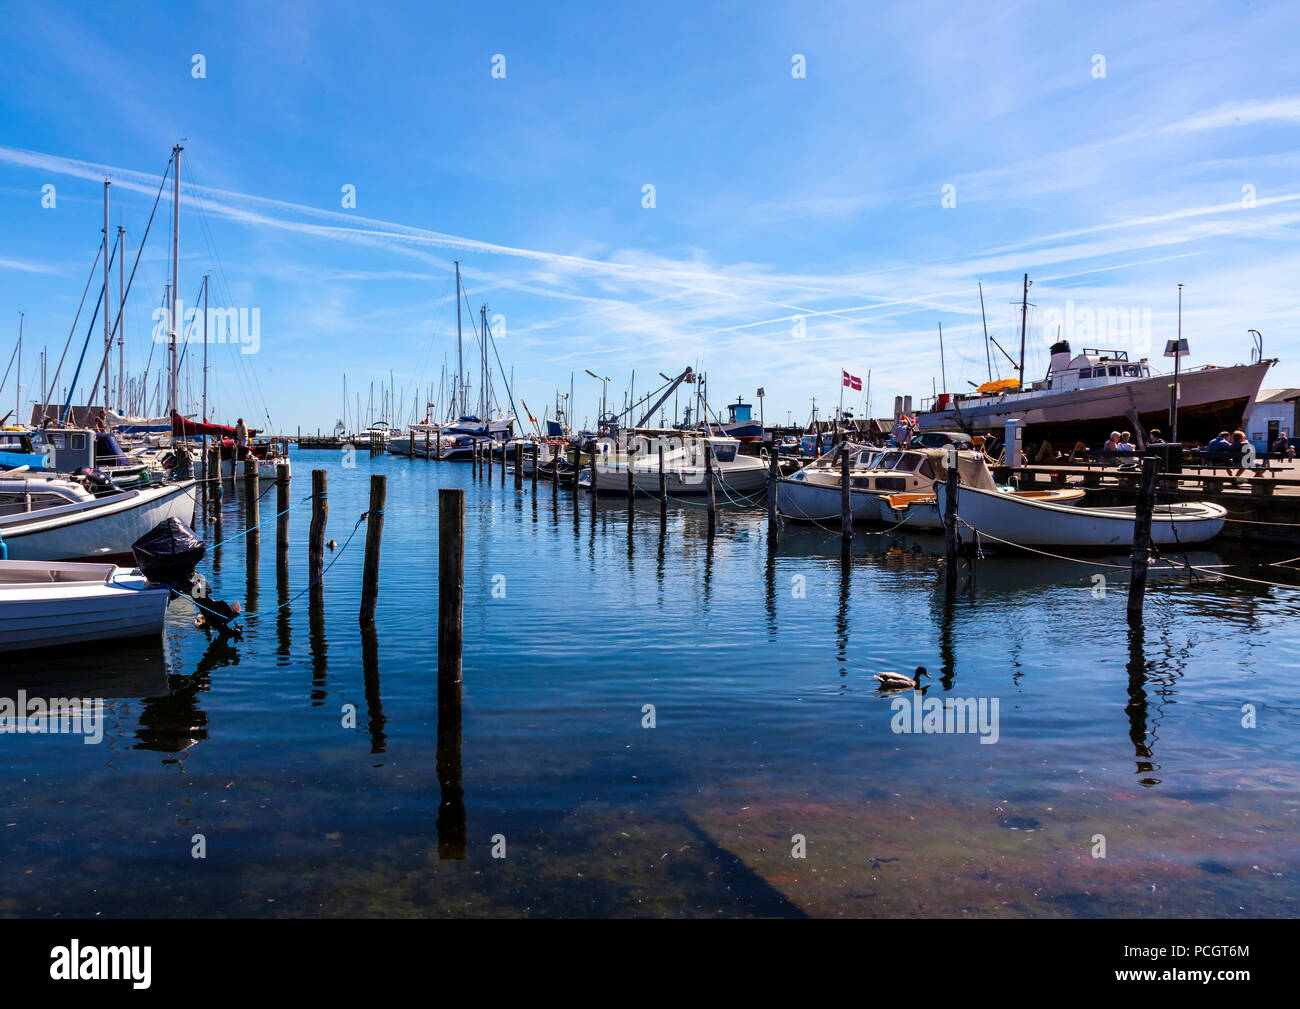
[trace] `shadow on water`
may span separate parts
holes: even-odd
[[[380,659],[377,630],[373,627],[365,627],[360,630],[362,641],[362,664],[369,733],[371,741],[371,754],[384,754],[386,748],[386,735],[384,731],[386,719],[383,713],[380,686]]]

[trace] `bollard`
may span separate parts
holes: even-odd
[[[370,482],[370,500],[367,515],[367,529],[363,573],[363,582],[359,618],[361,627],[372,627],[378,598],[379,566],[386,496],[386,475],[372,474]]]

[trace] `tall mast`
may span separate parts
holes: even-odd
[[[168,416],[178,411],[178,394],[177,383],[179,327],[183,321],[177,318],[178,303],[179,221],[179,179],[182,148],[177,144],[173,149],[173,208],[171,311],[171,337],[169,343],[169,353]]]
[[[207,385],[208,365],[207,361],[208,349],[208,297],[209,275],[205,274],[203,283],[204,303],[204,323],[203,332],[204,342],[202,380],[202,414],[203,422],[206,423],[208,418],[207,409]]]
[[[21,424],[21,355],[23,331],[23,323],[26,312],[20,312],[20,328],[17,347],[17,361],[18,369],[16,377],[16,400],[15,421]]]
[[[486,303],[482,303],[481,307],[480,334],[481,363],[480,374],[480,421],[487,423],[486,379],[487,369],[486,346]]]
[[[112,340],[111,330],[109,282],[110,277],[109,248],[109,197],[110,181],[105,177],[103,192],[103,222],[104,259],[103,272],[104,302],[103,310],[104,346],[104,409],[108,408],[110,388],[109,365]]]
[[[1019,388],[1023,390],[1024,384],[1024,372],[1027,308],[1027,292],[1029,284],[1027,272],[1024,276],[1024,283],[1022,299],[1022,325],[1020,355],[1018,370],[1019,380]]]
[[[991,356],[989,348],[989,344],[984,304],[982,293],[982,281],[979,285],[979,290],[981,306],[981,315],[985,339],[986,359],[986,363],[988,371],[988,380],[992,382],[991,363]]]
[[[946,367],[944,353],[942,326],[941,321],[939,324],[939,338],[941,358],[941,375],[943,380],[944,392],[947,393],[946,380]]]
[[[119,251],[123,252],[119,260],[119,294],[117,328],[118,334],[119,365],[117,407],[119,413],[128,413],[123,406],[125,372],[124,357],[124,290],[125,230],[120,224],[117,229]]]
[[[456,281],[457,336],[458,342],[458,367],[456,379],[460,408],[459,412],[462,417],[465,412],[465,401],[463,379],[463,354],[461,308],[461,292],[459,268],[459,261],[455,261]],[[453,403],[457,399],[457,395],[453,395]]]

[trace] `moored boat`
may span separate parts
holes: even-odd
[[[161,634],[170,590],[164,586],[153,586],[141,573],[106,563],[80,563],[2,560],[0,564],[0,650],[31,649]]]
[[[1084,549],[1132,546],[1136,507],[1086,508],[963,485],[958,491],[957,509],[962,537],[974,535],[971,530],[1010,545],[1070,547]],[[1151,522],[1151,541],[1158,545],[1183,545],[1206,542],[1218,534],[1225,523],[1226,509],[1211,502],[1156,503]],[[942,514],[946,501],[946,487],[939,485],[937,489],[937,507]]]

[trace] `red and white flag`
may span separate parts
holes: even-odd
[[[842,370],[842,385],[858,392],[862,390],[862,378],[850,375],[847,371]]]

